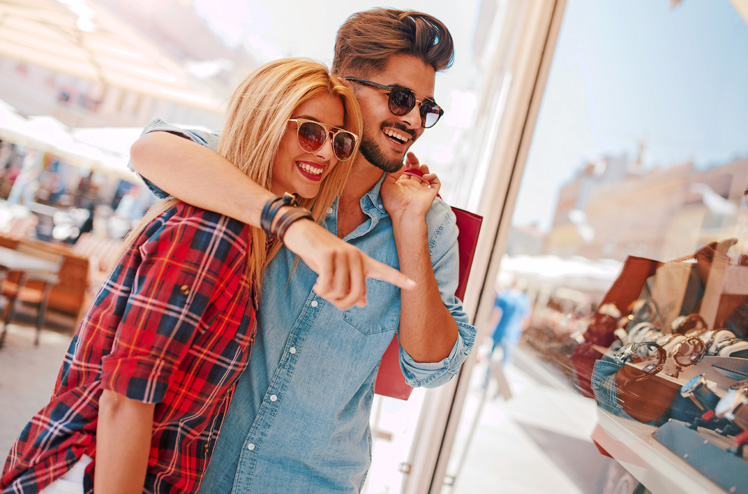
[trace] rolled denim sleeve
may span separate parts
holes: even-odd
[[[196,143],[217,151],[220,135],[206,130],[196,129],[184,129],[167,123],[160,119],[155,119],[146,126],[141,134],[141,137],[151,132],[160,131],[169,132],[184,138],[189,139]],[[171,198],[171,196],[133,169],[132,162],[128,162],[128,168],[135,173],[158,199],[166,199]]]
[[[449,310],[458,326],[458,337],[448,357],[438,362],[426,363],[417,362],[400,346],[400,364],[407,383],[414,387],[435,387],[445,384],[456,374],[474,346],[476,332],[476,328],[469,324],[469,319],[463,308],[462,303],[455,295],[459,276],[459,252],[457,240],[458,231],[454,214],[451,209],[444,201],[437,199],[426,217],[429,230],[429,250],[436,279],[444,305]]]

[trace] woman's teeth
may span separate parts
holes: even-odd
[[[305,163],[301,163],[297,165],[304,171],[310,174],[315,175],[320,175],[323,173],[323,169],[321,168],[314,167]]]

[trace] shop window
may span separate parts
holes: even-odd
[[[513,215],[511,232],[496,284],[497,293],[513,290],[529,301],[529,312],[500,301],[488,335],[503,314],[514,313],[522,335],[517,347],[497,345],[489,338],[476,344],[478,356],[449,468],[454,483],[445,493],[479,492],[474,487],[491,485],[491,492],[632,492],[636,489],[658,492],[739,492],[746,489],[748,420],[748,312],[748,142],[745,138],[745,116],[748,112],[748,62],[743,47],[748,46],[748,3],[741,0],[730,2],[588,2],[568,0],[564,18]],[[525,233],[531,225],[542,239],[540,252],[525,250]],[[502,350],[512,352],[509,361],[502,359]]]

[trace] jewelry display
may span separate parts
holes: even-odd
[[[672,327],[672,332],[682,334],[688,336],[695,336],[703,333],[708,330],[708,325],[702,316],[696,313],[693,313],[686,316],[680,316],[673,320]]]
[[[653,492],[707,492],[748,493],[748,389],[748,263],[731,264],[736,258],[725,255],[735,240],[728,239],[704,247],[691,256],[665,263],[630,257],[605,298],[605,303],[628,309],[606,335],[597,331],[594,342],[585,337],[584,344],[597,345],[603,357],[594,365],[590,385],[597,403],[600,430],[592,432],[595,442],[617,460]],[[577,351],[575,365],[592,352]],[[576,375],[582,383],[584,366],[578,365]],[[687,483],[675,480],[686,471]],[[669,484],[679,487],[667,491]]]
[[[742,381],[730,387],[728,391],[725,395],[718,403],[715,408],[715,412],[718,417],[723,417],[733,422],[744,430],[748,430],[748,381]]]
[[[720,400],[720,398],[709,385],[707,380],[704,374],[700,374],[686,382],[681,389],[681,396],[688,398],[703,411],[707,412],[714,409]]]
[[[726,329],[717,329],[708,331],[699,336],[704,341],[707,346],[707,354],[711,355],[715,355],[719,352],[715,350],[714,346],[726,340],[736,340],[735,334],[731,331]]]
[[[706,346],[702,340],[695,336],[691,336],[675,344],[670,352],[671,359],[675,366],[675,370],[670,375],[676,377],[680,374],[681,370],[695,365],[700,362],[706,353]]]

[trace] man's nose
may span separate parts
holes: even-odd
[[[415,129],[419,129],[422,125],[422,121],[420,111],[420,101],[416,101],[416,103],[412,109],[409,112],[402,116],[403,120],[408,123],[411,128]]]

